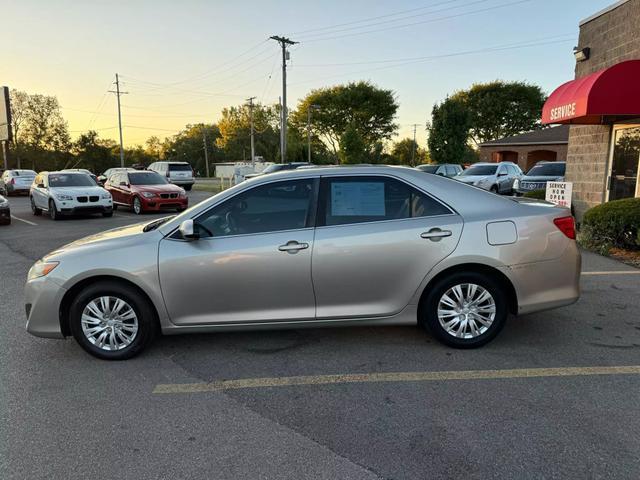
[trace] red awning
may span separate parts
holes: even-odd
[[[606,117],[640,117],[640,60],[632,60],[619,63],[611,67],[566,83],[557,88],[548,98],[543,108],[542,117],[542,124],[574,123],[579,124],[598,124],[607,123]]]

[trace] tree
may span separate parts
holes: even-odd
[[[366,163],[368,157],[367,152],[367,147],[365,142],[358,130],[354,125],[349,125],[341,137],[339,143],[340,151],[339,156],[341,163],[352,164]]]
[[[540,121],[542,108],[546,99],[545,95],[539,86],[520,82],[511,82],[495,81],[490,83],[480,84],[475,84],[468,90],[459,92],[453,95],[453,99],[460,100],[468,109],[470,117],[470,137],[476,144],[542,128]]]
[[[250,160],[251,149],[250,140],[250,112],[248,104],[223,109],[222,116],[218,123],[220,134],[216,141],[216,145],[223,150],[229,161]],[[255,155],[264,157],[268,161],[278,160],[280,150],[279,117],[277,109],[273,106],[265,106],[258,103],[253,105],[254,136],[255,146]]]
[[[224,159],[223,153],[216,143],[220,136],[220,132],[216,124],[197,124],[193,125],[189,124],[183,130],[173,137],[165,139],[162,149],[165,160],[184,161],[189,162],[196,173],[204,175],[206,171],[204,149],[205,145],[204,138],[206,135],[206,142],[209,164],[225,160]]]
[[[145,143],[146,147],[145,151],[149,156],[153,157],[157,160],[161,160],[163,151],[163,146],[161,141],[159,137],[155,136],[152,136],[147,139]]]
[[[52,152],[61,153],[68,152],[71,144],[66,122],[61,114],[60,106],[56,97],[37,94],[30,94],[16,90],[11,90],[11,110],[13,123],[14,145],[16,158],[19,166],[22,158],[27,151],[31,160],[31,167],[35,169],[39,160],[50,158]]]
[[[468,144],[469,132],[471,127],[469,111],[461,100],[456,98],[447,98],[440,104],[435,104],[432,111],[432,121],[428,128],[429,133],[428,146],[431,159],[437,163],[466,163],[469,148]]]
[[[406,138],[394,143],[391,154],[395,164],[414,166],[424,163],[427,159],[427,152],[420,148],[416,141],[410,138]]]
[[[398,107],[393,91],[378,88],[368,82],[359,82],[314,90],[301,100],[296,110],[291,115],[291,123],[301,131],[306,131],[307,113],[313,104],[319,108],[313,110],[311,126],[313,134],[322,139],[337,158],[344,135],[347,134],[347,143],[356,140],[355,131],[359,140],[363,143],[365,151],[370,152],[374,150],[376,142],[384,141],[390,138],[398,127],[394,122]]]
[[[111,140],[100,140],[97,132],[93,130],[89,131],[80,135],[73,145],[73,150],[76,155],[75,162],[67,167],[71,167],[86,168],[99,175],[109,168],[116,166],[119,153],[114,152],[118,147],[115,141]]]

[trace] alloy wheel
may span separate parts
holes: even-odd
[[[82,331],[87,340],[97,348],[108,351],[115,351],[127,348],[135,339],[138,332],[138,317],[132,306],[123,299],[113,296],[101,296],[90,301],[85,307],[82,313],[81,320]]]
[[[142,211],[142,206],[139,198],[135,197],[133,201],[133,210],[135,214],[140,214]]]
[[[463,339],[472,339],[483,335],[493,324],[496,314],[496,302],[490,292],[481,286],[473,283],[462,283],[449,288],[442,296],[438,303],[437,315],[441,327],[451,336]]]

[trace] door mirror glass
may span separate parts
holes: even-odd
[[[181,235],[183,239],[188,240],[194,240],[199,238],[199,234],[193,219],[189,219],[184,221],[180,224],[179,230]]]
[[[502,177],[507,175],[507,172],[503,171],[502,171],[497,174],[499,175],[497,176]]]

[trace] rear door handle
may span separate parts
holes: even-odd
[[[306,249],[310,246],[309,245],[308,243],[300,243],[296,241],[290,241],[285,244],[278,247],[278,250],[281,251],[286,252],[295,253],[300,250]]]
[[[421,238],[425,239],[429,239],[433,241],[438,241],[442,238],[451,236],[452,232],[449,230],[443,230],[439,228],[433,228],[428,231],[421,234]]]

